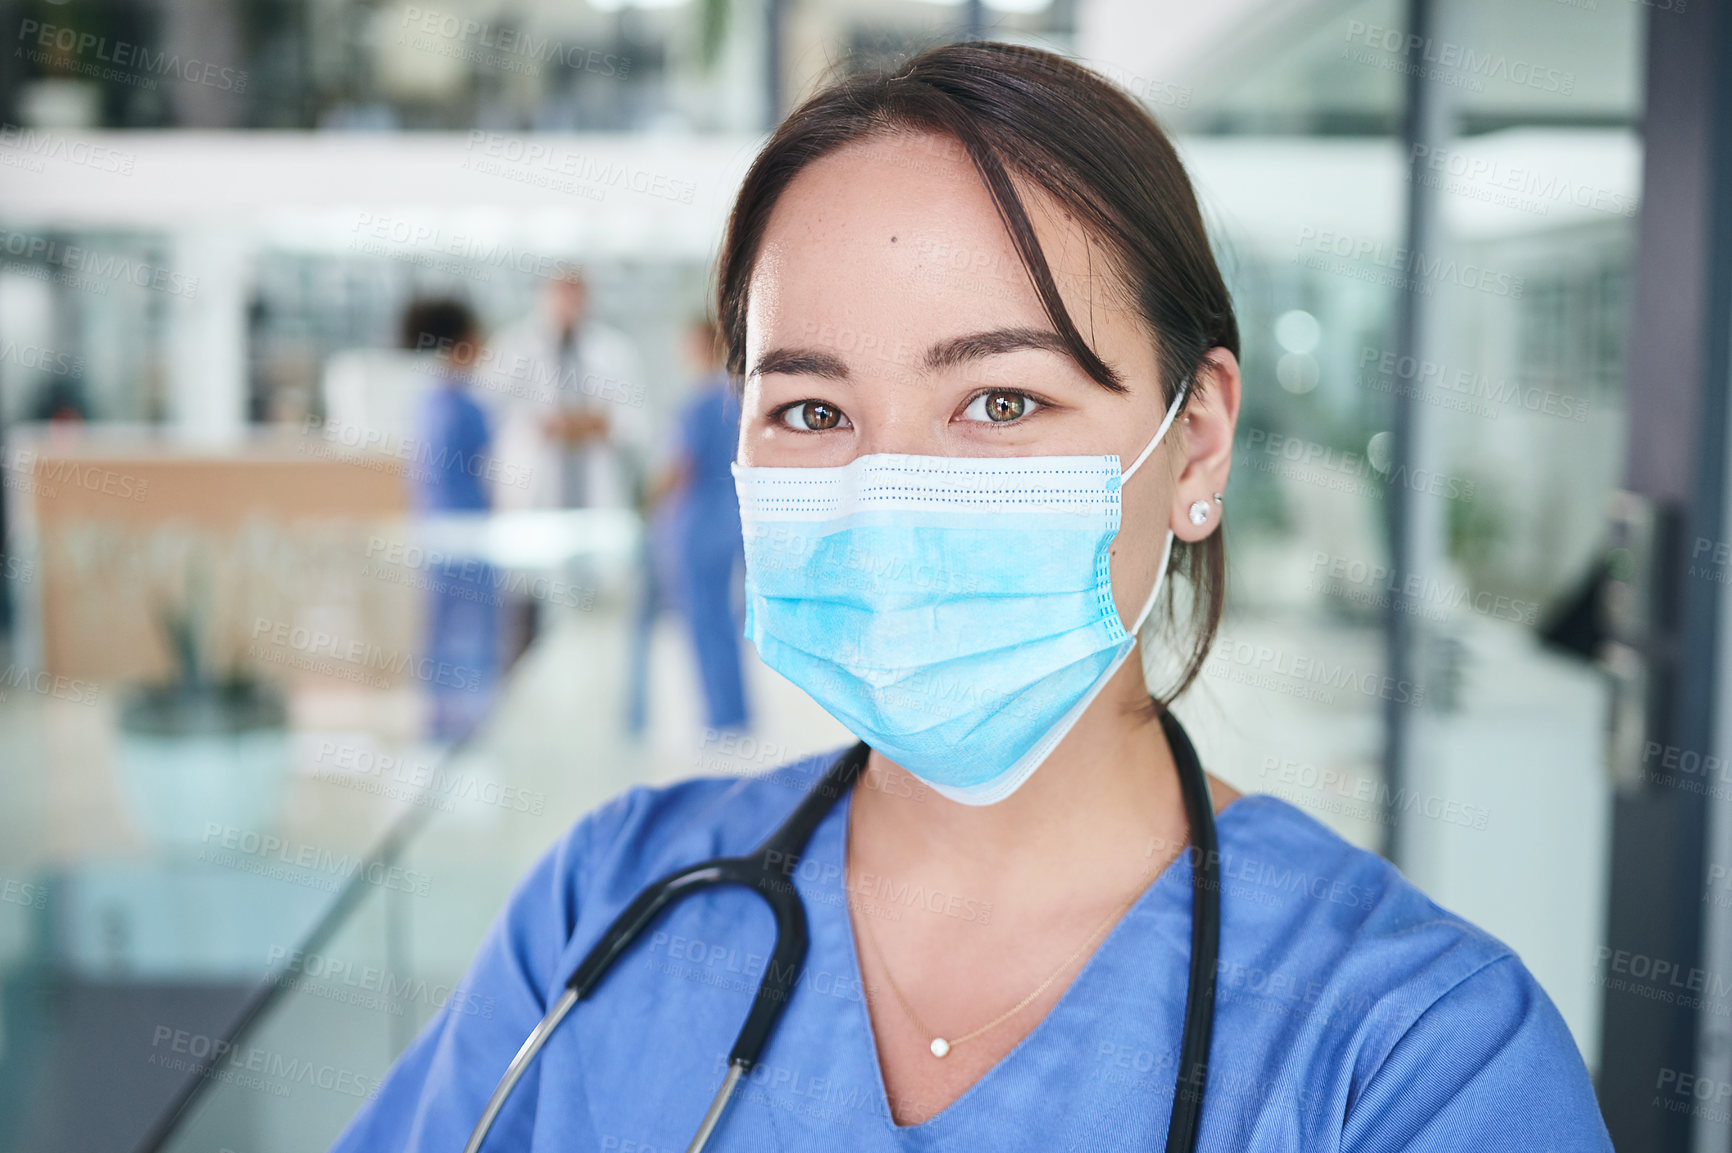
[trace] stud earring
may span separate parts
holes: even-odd
[[[1200,526],[1207,522],[1210,514],[1210,507],[1208,502],[1204,500],[1197,500],[1189,507],[1189,517],[1193,524]]]

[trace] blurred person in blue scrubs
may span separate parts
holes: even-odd
[[[409,473],[412,505],[421,514],[486,513],[491,506],[488,478],[499,470],[488,465],[491,436],[486,415],[470,393],[471,374],[484,339],[477,318],[466,302],[452,298],[415,300],[406,310],[402,325],[402,346],[431,354],[432,385],[421,396],[416,415],[416,447]],[[431,703],[430,731],[437,740],[455,740],[465,735],[486,715],[495,694],[500,662],[499,603],[494,568],[479,558],[452,557],[430,568],[423,681]]]
[[[674,421],[672,458],[651,489],[649,582],[684,621],[700,675],[709,729],[744,730],[749,726],[740,641],[742,623],[734,602],[744,555],[739,510],[731,468],[739,432],[740,406],[724,367],[725,347],[716,324],[704,318],[693,325],[687,335],[687,355],[697,372],[696,380]]]
[[[1203,668],[1222,610],[1226,553],[1220,524],[1242,391],[1236,316],[1179,155],[1139,102],[1074,61],[1026,47],[971,41],[836,81],[810,98],[774,132],[742,181],[719,259],[717,308],[742,409],[736,469],[746,549],[748,632],[765,661],[815,698],[871,749],[862,778],[823,815],[786,877],[806,907],[811,948],[766,1047],[711,1136],[709,1151],[1125,1152],[1163,1149],[1175,1094],[1192,937],[1192,833],[1162,716]],[[1561,1015],[1511,948],[1430,900],[1394,868],[1285,802],[1210,779],[1222,885],[1214,1029],[1198,1147],[1211,1153],[1610,1150],[1588,1073]],[[632,789],[578,821],[521,881],[460,984],[335,1145],[342,1152],[461,1149],[508,1064],[614,918],[654,879],[713,856],[747,852],[794,810],[836,752],[762,775]],[[771,917],[752,895],[721,885],[667,910],[550,1036],[482,1146],[492,1150],[683,1149],[704,1117],[771,950]],[[1139,647],[1174,675],[1151,687]]]

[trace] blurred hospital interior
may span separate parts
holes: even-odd
[[[1619,1149],[1732,1150],[1727,1114],[1655,1107],[1655,1069],[1732,1082],[1728,1005],[1663,1003],[1614,987],[1629,957],[1732,977],[1728,738],[1718,722],[1732,664],[1719,609],[1732,567],[1724,521],[1732,245],[1732,11],[1667,0],[0,0],[0,772],[0,1150],[286,1153],[326,1147],[424,1022],[443,1007],[510,887],[576,818],[631,785],[761,771],[853,739],[742,639],[738,516],[729,469],[739,417],[709,318],[712,265],[737,183],[771,126],[826,77],[960,38],[988,38],[1059,51],[1115,79],[1171,131],[1195,182],[1242,324],[1245,395],[1224,519],[1230,567],[1227,615],[1204,673],[1177,706],[1211,770],[1244,791],[1274,793],[1398,866],[1436,900],[1510,943],[1556,1003],[1592,1072]],[[257,1068],[204,1076],[213,1052],[262,1053]]]

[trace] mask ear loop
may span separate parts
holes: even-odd
[[[1155,435],[1131,465],[1120,474],[1121,485],[1130,479],[1161,442],[1174,420],[1188,393],[1190,382],[1187,377],[1180,385],[1176,395]]]
[[[1161,442],[1177,415],[1188,393],[1190,382],[1187,377],[1180,385],[1178,391],[1163,420],[1152,439],[1128,469],[1122,472],[1120,478],[1121,486],[1136,472]],[[1154,584],[1128,633],[1131,637],[1137,637],[1155,605],[1167,572],[1176,535],[1169,528]]]
[[[1165,580],[1175,539],[1175,533],[1169,528],[1167,535],[1155,581],[1150,593],[1139,613],[1132,628],[1127,632],[1134,637],[1138,636],[1152,611]]]

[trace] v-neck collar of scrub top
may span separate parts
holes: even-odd
[[[842,1041],[847,1063],[866,1062],[884,1125],[899,1145],[921,1146],[959,1124],[970,1113],[991,1107],[983,1102],[1066,1023],[1076,1002],[1087,998],[1100,969],[1109,966],[1134,926],[1156,915],[1182,915],[1187,961],[1189,945],[1192,876],[1189,853],[1180,852],[1147,886],[1096,947],[1053,1006],[1018,1043],[949,1104],[922,1122],[906,1126],[894,1122],[864,988],[864,979],[847,902],[845,844],[853,795],[852,789],[818,826],[806,857],[818,865],[820,878],[832,866],[840,869],[842,902],[826,898],[823,881],[796,875],[795,880],[809,911],[812,958],[840,953],[847,977],[863,994],[846,1015],[851,1025]],[[1242,794],[1215,816],[1224,852],[1226,839],[1256,796]],[[1178,980],[1188,977],[1188,967],[1177,968]]]

